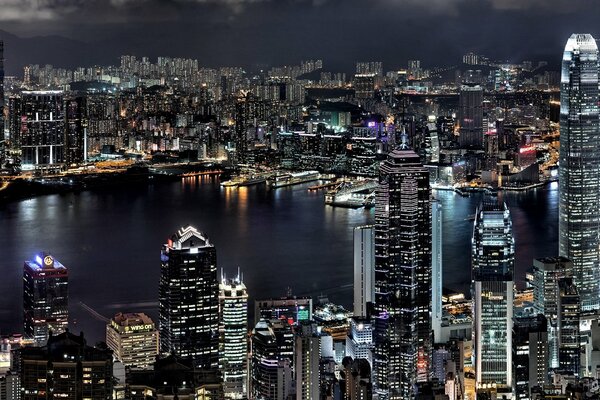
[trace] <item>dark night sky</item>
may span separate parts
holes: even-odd
[[[102,64],[117,64],[119,54],[180,56],[198,58],[204,66],[235,65],[250,67],[272,64],[298,63],[300,59],[324,58],[326,70],[351,70],[355,60],[383,60],[386,71],[405,66],[407,59],[422,59],[425,65],[440,64],[451,65],[457,63],[461,54],[470,51],[486,54],[493,58],[515,61],[544,59],[557,65],[566,39],[573,32],[588,32],[599,36],[600,0],[0,0],[0,35],[6,42],[5,56],[8,74],[21,74],[21,66],[27,63],[49,63],[59,66]]]

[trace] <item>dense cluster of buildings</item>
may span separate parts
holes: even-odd
[[[527,186],[549,177],[557,148],[552,138],[558,122],[558,72],[552,72],[546,62],[513,64],[490,61],[482,56],[469,53],[458,67],[425,69],[419,60],[410,60],[405,68],[386,72],[381,61],[356,62],[355,73],[329,72],[322,60],[301,61],[300,65],[279,67],[253,72],[236,67],[213,69],[200,67],[197,60],[161,57],[154,62],[145,57],[123,56],[117,66],[97,66],[72,70],[36,65],[25,66],[23,77],[6,77],[3,87],[4,115],[0,136],[0,168],[4,174],[40,174],[57,173],[101,160],[124,158],[149,162],[215,160],[231,165],[304,170],[377,177],[379,164],[407,135],[410,146],[427,166],[434,184],[441,187],[451,187],[473,181],[486,186]]]
[[[159,58],[156,64],[124,55],[120,66],[69,71],[28,65],[23,82],[10,81],[3,159],[6,167],[45,173],[87,163],[92,158],[168,156],[175,157],[220,158],[235,165],[242,163],[298,169],[309,168],[377,177],[374,224],[354,228],[354,312],[332,305],[314,309],[312,298],[287,297],[254,301],[254,321],[249,325],[248,291],[239,272],[234,278],[218,277],[217,247],[194,226],[182,227],[161,247],[158,324],[142,312],[118,312],[106,325],[106,343],[92,346],[68,329],[68,268],[46,252],[23,264],[23,336],[13,336],[0,342],[0,399],[160,399],[355,400],[515,398],[520,399],[600,397],[600,193],[598,49],[592,36],[576,34],[567,41],[562,64],[559,119],[549,93],[524,90],[554,85],[555,76],[529,62],[517,67],[496,64],[471,52],[464,57],[465,71],[456,70],[452,87],[442,79],[440,70],[424,70],[418,60],[411,61],[407,70],[384,74],[381,62],[358,62],[353,80],[323,71],[323,61],[306,61],[299,66],[275,68],[252,77],[239,68],[203,69],[193,60]],[[494,196],[484,198],[474,217],[471,254],[471,299],[443,290],[442,208],[431,191],[471,179],[493,186],[529,185],[546,176],[555,157],[560,157],[559,253],[534,260],[525,290],[516,290],[515,247],[509,206]],[[551,120],[560,121],[560,154],[553,145]],[[441,96],[409,99],[407,92]]]

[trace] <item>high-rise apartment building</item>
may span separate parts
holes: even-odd
[[[296,400],[310,400],[320,398],[321,393],[320,389],[321,373],[320,367],[321,355],[321,345],[322,335],[318,332],[316,323],[309,321],[305,321],[298,327],[298,331],[295,338],[294,364],[296,387]]]
[[[375,350],[374,365],[377,390],[380,398],[395,399],[414,398],[417,381],[428,380],[430,372],[430,358],[432,338],[431,311],[431,223],[429,175],[427,169],[423,167],[417,154],[411,150],[399,149],[391,152],[380,167],[379,184],[376,193],[375,228],[375,259],[376,263],[375,280]]]
[[[498,387],[512,387],[512,334],[513,318],[515,245],[509,208],[504,204],[490,203],[484,202],[477,210],[472,240],[472,274],[473,322],[476,383],[478,388],[490,385]]]
[[[109,322],[106,327],[106,344],[113,352],[115,358],[126,366],[131,368],[144,369],[151,369],[156,360],[158,354],[159,338],[158,332],[152,319],[143,313],[117,313]]]
[[[459,101],[459,145],[463,148],[483,149],[483,90],[481,86],[477,85],[463,85],[460,90]]]
[[[356,62],[356,74],[374,74],[378,76],[383,76],[383,67],[382,62],[373,61],[369,62]]]
[[[34,260],[25,262],[23,276],[23,295],[24,329],[25,336],[29,339],[33,339],[39,347],[45,344],[51,331],[54,335],[62,333],[68,328],[68,269],[51,255],[46,253],[35,256]]]
[[[161,256],[161,274],[159,292],[159,311],[160,351],[166,353],[174,353],[181,357],[190,357],[194,359],[197,367],[208,369],[218,369],[218,354],[219,286],[217,278],[216,249],[207,236],[191,226],[179,229],[163,246]]]
[[[84,162],[87,158],[87,136],[86,97],[81,96],[70,98],[65,101],[65,113],[66,119],[65,130],[65,162],[70,165]]]
[[[241,399],[246,398],[248,341],[248,330],[247,326],[248,314],[248,294],[246,288],[239,275],[234,279],[223,279],[219,286],[219,330],[220,334],[219,349],[219,360],[222,373],[224,391],[227,398],[232,399]]]
[[[354,281],[353,285],[354,291],[354,317],[368,317],[368,308],[374,300],[375,261],[374,230],[374,226],[362,226],[354,228]]]
[[[600,309],[600,152],[600,136],[598,72],[598,48],[595,40],[590,34],[573,34],[568,40],[563,54],[561,84],[559,178],[559,255],[572,260],[574,269],[574,280],[581,297],[581,308],[582,312]]]

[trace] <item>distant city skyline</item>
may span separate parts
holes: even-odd
[[[1,28],[0,37],[7,42],[7,73],[16,74],[27,63],[46,63],[71,68],[77,61],[80,65],[113,64],[121,54],[198,58],[205,66],[234,65],[249,67],[297,63],[302,58],[323,58],[329,70],[351,70],[355,61],[383,61],[384,69],[400,67],[410,59],[420,59],[427,64],[441,64],[445,61],[459,60],[463,53],[470,51],[513,62],[524,59],[547,59],[553,65],[559,63],[564,40],[574,31],[588,31],[596,36],[600,6],[588,0],[546,2],[503,0],[476,1],[472,0],[429,1],[353,0],[342,2],[338,0],[275,1],[213,0],[194,1],[172,0],[101,0],[89,1],[73,0],[40,2],[8,0],[0,11]]]

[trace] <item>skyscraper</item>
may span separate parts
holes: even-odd
[[[55,167],[60,167],[65,161],[65,113],[62,91],[23,91],[20,99],[15,99],[16,107],[12,110],[17,114],[10,117],[18,120],[16,145],[21,146],[22,168],[27,169]]]
[[[148,369],[152,368],[158,354],[158,332],[153,321],[145,313],[117,313],[109,322],[106,327],[106,344],[113,351],[114,357],[128,367],[142,369]]]
[[[43,253],[35,256],[34,261],[26,261],[24,265],[23,286],[24,332],[26,337],[34,340],[39,347],[45,344],[51,332],[56,335],[65,331],[68,327],[68,273],[67,268],[49,254]]]
[[[292,362],[294,351],[294,337],[291,326],[284,321],[278,320],[267,321],[262,319],[256,325],[252,332],[251,387],[252,398],[270,400],[287,399],[292,389]]]
[[[219,359],[223,377],[223,384],[226,397],[230,399],[241,399],[246,398],[248,339],[247,321],[248,317],[248,294],[246,288],[239,275],[234,279],[223,279],[219,286],[219,313],[220,317],[219,324],[220,338],[219,349],[220,355]]]
[[[179,229],[163,246],[161,254],[161,274],[159,292],[160,351],[166,353],[175,353],[181,357],[190,357],[194,359],[196,366],[206,369],[216,369],[218,365],[218,304],[219,287],[217,278],[216,257],[216,249],[205,235],[192,226]]]
[[[512,339],[514,284],[514,268],[515,246],[509,209],[505,204],[489,203],[484,202],[477,211],[472,240],[472,271],[474,351],[475,355],[476,383],[478,388],[488,384],[510,388],[512,384]]]
[[[367,306],[374,301],[374,286],[375,264],[374,231],[374,226],[362,226],[354,228],[354,282],[353,286],[354,290],[354,317],[367,317]]]
[[[594,38],[588,34],[573,34],[568,40],[563,54],[561,84],[559,178],[559,255],[567,258],[573,261],[575,282],[581,298],[582,311],[597,310],[600,306],[600,155],[597,151],[600,147],[600,126],[598,102],[599,98],[598,81],[598,49]]]
[[[513,357],[513,370],[514,376],[513,380],[516,394],[516,399],[531,399],[531,389],[537,386],[542,387],[548,383],[548,335],[547,320],[544,315],[539,314],[535,317],[515,318],[513,330],[513,341],[512,345]]]
[[[459,103],[459,143],[461,147],[479,149],[483,148],[483,90],[481,86],[477,85],[463,85],[460,90]]]
[[[533,305],[535,313],[544,315],[547,319],[549,354],[549,368],[559,368],[559,362],[558,343],[559,339],[558,324],[559,311],[558,306],[560,293],[559,286],[560,280],[567,277],[572,277],[573,267],[573,263],[569,260],[563,257],[547,257],[533,260]]]
[[[312,321],[305,321],[300,324],[295,340],[294,364],[296,379],[296,400],[310,400],[320,398],[320,385],[321,373],[320,368],[322,335],[318,332],[316,323]]]
[[[78,97],[72,98],[66,100],[65,108],[66,120],[65,153],[65,162],[69,165],[84,162],[87,157],[87,142],[86,133],[87,129],[86,110],[86,98],[82,96]]]
[[[580,355],[581,351],[580,334],[580,326],[581,320],[580,305],[581,298],[571,277],[560,279],[559,284],[559,290],[560,292],[558,301],[559,319],[558,325],[559,337],[559,371],[573,374],[576,376],[580,376]]]
[[[432,255],[431,262],[432,267],[431,272],[432,279],[431,308],[432,327],[433,331],[434,340],[437,344],[442,336],[441,330],[442,326],[443,311],[442,306],[443,277],[442,266],[442,203],[434,199],[431,204]]]
[[[431,338],[431,223],[429,174],[420,162],[419,156],[411,150],[400,149],[392,151],[380,166],[379,185],[376,192],[375,233],[375,259],[376,263],[375,280],[375,351],[374,364],[377,390],[380,398],[397,399],[407,399],[415,397],[414,389],[418,380],[428,380],[430,366]]]

